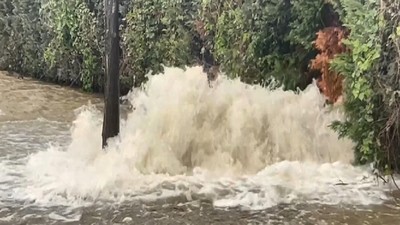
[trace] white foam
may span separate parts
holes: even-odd
[[[13,214],[3,217],[0,217],[0,221],[5,222],[9,222],[16,216]]]
[[[49,214],[49,218],[55,220],[66,222],[76,222],[80,220],[81,219],[81,215],[77,214],[67,217],[60,215],[54,212],[53,212]]]
[[[4,116],[5,114],[0,108],[0,116]]]
[[[165,74],[151,77],[143,90],[135,90],[128,96],[135,109],[122,124],[120,136],[111,140],[106,151],[101,151],[101,127],[102,115],[92,107],[84,107],[79,113],[71,131],[72,142],[67,149],[55,146],[31,156],[24,172],[27,186],[14,192],[14,198],[33,199],[38,203],[80,205],[86,201],[82,198],[121,201],[135,198],[156,199],[180,195],[186,196],[190,200],[195,194],[212,199],[215,206],[240,206],[249,209],[261,209],[284,203],[302,201],[329,204],[347,203],[352,204],[365,204],[378,203],[384,199],[384,189],[376,184],[373,177],[364,169],[351,166],[353,159],[353,143],[346,139],[338,140],[337,135],[328,126],[332,121],[344,117],[339,110],[329,110],[323,106],[324,99],[314,84],[298,94],[280,89],[272,90],[258,86],[251,86],[221,76],[211,90],[200,67],[186,69],[166,68]],[[342,182],[347,185],[335,185]]]

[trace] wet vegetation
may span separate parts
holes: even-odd
[[[146,74],[163,72],[163,66],[181,67],[201,64],[206,72],[222,71],[232,77],[238,77],[248,84],[268,84],[273,78],[289,90],[303,89],[316,78],[321,91],[327,98],[327,103],[334,103],[343,98],[347,121],[333,123],[332,127],[344,137],[349,137],[356,142],[355,152],[358,163],[374,162],[380,170],[387,173],[398,172],[400,141],[400,95],[399,89],[400,31],[399,20],[400,0],[375,1],[371,0],[271,0],[267,1],[257,0],[248,1],[236,0],[170,0],[121,0],[120,14],[121,52],[120,58],[122,93],[126,93],[133,86],[139,87],[146,79]],[[0,4],[0,69],[28,74],[38,79],[81,87],[84,91],[103,91],[104,75],[104,13],[102,0],[4,0]]]

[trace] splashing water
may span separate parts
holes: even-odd
[[[315,85],[311,85],[304,91],[296,93],[279,89],[271,90],[258,86],[252,86],[220,76],[213,88],[209,87],[200,67],[186,69],[166,68],[164,75],[152,76],[144,88],[132,91],[128,97],[135,108],[122,123],[120,135],[110,141],[106,151],[101,151],[101,136],[102,114],[93,107],[83,107],[79,112],[71,130],[72,141],[67,148],[55,145],[46,150],[31,155],[27,161],[24,175],[27,188],[22,188],[14,193],[16,198],[34,200],[38,203],[49,204],[78,204],[96,199],[119,201],[134,199],[159,199],[174,196],[185,196],[188,200],[198,197],[211,199],[215,207],[232,207],[239,206],[249,209],[264,209],[281,203],[308,202],[327,204],[369,204],[380,203],[385,199],[384,188],[378,186],[366,168],[351,166],[353,159],[352,142],[345,139],[338,140],[337,136],[328,126],[332,121],[342,119],[343,115],[339,110],[330,110],[324,107],[324,99]]]

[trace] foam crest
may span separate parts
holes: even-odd
[[[351,166],[353,159],[352,142],[346,139],[338,140],[338,136],[328,126],[332,121],[343,118],[343,114],[337,109],[324,108],[324,100],[315,84],[298,93],[247,85],[237,80],[232,80],[221,76],[210,89],[200,66],[184,70],[166,67],[164,75],[152,76],[142,89],[133,90],[128,97],[135,109],[122,123],[120,135],[110,141],[106,151],[101,151],[101,127],[102,115],[93,107],[85,107],[79,112],[71,130],[72,142],[66,150],[56,145],[31,156],[25,172],[30,189],[21,192],[21,197],[45,201],[57,201],[88,197],[92,199],[117,199],[142,198],[153,199],[181,195],[197,195],[211,198],[217,206],[244,206],[251,209],[266,208],[280,203],[306,199],[335,204],[339,202],[369,204],[382,198],[382,190],[376,186],[371,176],[362,169]],[[342,186],[334,185],[341,181],[349,183]]]

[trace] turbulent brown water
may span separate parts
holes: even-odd
[[[124,110],[120,136],[111,141],[105,152],[101,150],[101,117],[102,101],[100,96],[88,95],[72,89],[42,83],[28,79],[21,80],[0,73],[0,224],[287,224],[344,224],[355,225],[400,224],[400,216],[395,189],[392,184],[384,185],[372,175],[369,167],[356,167],[352,165],[352,143],[348,140],[338,140],[337,135],[328,128],[331,121],[344,118],[341,110],[323,107],[324,99],[313,84],[305,92],[296,93],[245,85],[237,80],[228,80],[222,76],[210,89],[200,68],[189,68],[186,72],[179,69],[168,68],[164,75],[152,77],[143,90],[135,90],[127,96],[136,109],[131,112]]]

